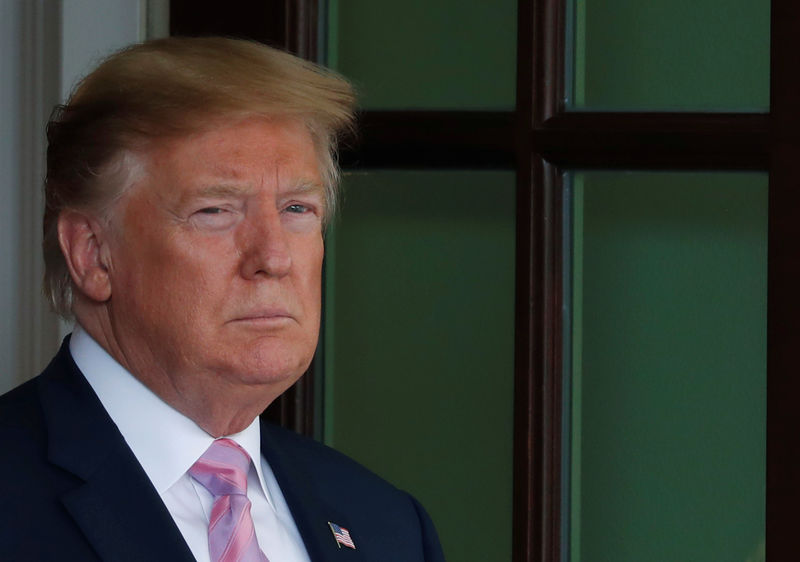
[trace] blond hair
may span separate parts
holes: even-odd
[[[213,37],[160,39],[130,46],[110,56],[78,84],[67,104],[56,108],[47,127],[48,140],[43,249],[45,263],[44,292],[55,311],[65,316],[69,315],[72,302],[72,283],[66,263],[59,246],[57,228],[58,215],[66,209],[80,209],[98,212],[110,205],[128,185],[136,152],[161,138],[186,135],[210,129],[224,121],[254,116],[300,119],[310,131],[320,163],[320,171],[326,186],[326,218],[333,214],[338,186],[337,139],[352,128],[355,102],[353,90],[347,81],[330,71],[281,51],[250,41]]]

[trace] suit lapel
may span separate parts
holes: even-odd
[[[67,349],[68,339],[40,381],[40,392],[48,433],[48,454],[50,462],[78,476],[83,482],[62,497],[62,503],[98,554],[104,560],[134,561],[155,560],[194,560],[175,523],[135,457],[89,385],[75,365]]]
[[[312,482],[311,478],[298,463],[292,463],[290,453],[284,450],[271,438],[269,424],[261,423],[261,451],[269,463],[288,505],[308,552],[310,559],[316,562],[339,562],[343,561],[364,562],[363,553],[358,548],[358,537],[354,536],[356,550],[338,545],[328,524],[332,522],[351,530],[348,520],[333,506],[325,505],[313,492],[319,483]]]
[[[152,560],[183,560],[190,561],[194,559],[165,507],[154,502],[160,500],[146,476],[127,463],[110,460],[82,486],[65,495],[62,499],[65,506],[103,560],[137,561]]]

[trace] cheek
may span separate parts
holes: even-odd
[[[158,268],[149,284],[153,292],[159,294],[164,301],[164,311],[190,322],[193,317],[196,323],[195,328],[199,329],[212,318],[221,315],[223,306],[231,294],[231,264],[223,258],[224,253],[214,252],[208,246],[165,254],[163,261],[159,260]]]
[[[143,311],[145,315],[161,322],[179,321],[195,314],[199,303],[208,303],[212,290],[214,268],[223,265],[208,256],[208,248],[201,245],[194,247],[184,247],[166,233],[134,232],[137,238],[130,236],[123,242],[124,246],[119,248],[115,262],[115,277],[112,291],[129,301],[131,306]]]
[[[321,239],[304,244],[298,249],[295,252],[297,266],[296,269],[300,279],[301,283],[309,297],[314,297],[319,301],[321,290],[322,266],[324,251]]]

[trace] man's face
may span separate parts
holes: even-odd
[[[112,331],[127,367],[147,383],[170,384],[178,393],[192,385],[253,385],[276,382],[282,391],[306,370],[315,349],[319,329],[324,196],[315,149],[309,131],[298,121],[252,119],[232,123],[202,134],[163,141],[146,153],[145,176],[125,194],[112,214],[115,223],[109,243],[111,292],[108,308]]]

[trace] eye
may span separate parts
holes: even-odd
[[[287,206],[285,210],[290,213],[302,214],[310,212],[311,208],[305,205],[299,204],[292,204]]]
[[[321,207],[318,203],[311,201],[304,201],[300,202],[285,203],[281,212],[283,219],[285,225],[294,232],[306,232],[319,230],[322,224]]]
[[[197,227],[206,230],[218,230],[225,229],[232,226],[237,221],[237,213],[230,209],[214,206],[197,209],[191,218],[191,222]]]

